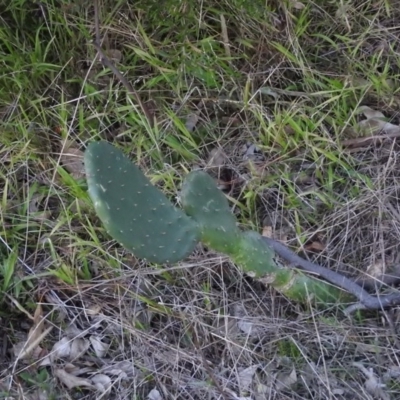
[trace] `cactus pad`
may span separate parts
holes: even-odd
[[[274,274],[274,282],[286,283],[285,281],[290,279],[290,275],[294,272],[287,269],[280,268],[274,258],[275,255],[273,250],[264,242],[260,234],[254,231],[248,231],[241,233],[240,238],[237,244],[237,255],[233,260],[242,267],[244,271],[258,278],[263,277],[268,274]]]
[[[85,153],[84,160],[90,196],[94,204],[96,212],[110,236],[138,257],[156,263],[172,263],[180,261],[192,252],[199,239],[199,229],[196,223],[180,210],[173,206],[164,194],[151,184],[147,178],[138,167],[134,164],[119,150],[107,142],[96,142],[90,144]]]
[[[193,171],[187,175],[183,185],[181,194],[182,204],[185,212],[197,222],[201,231],[201,241],[215,250],[231,255],[235,253],[240,234],[240,231],[236,224],[236,219],[229,207],[228,201],[223,192],[219,190],[211,176],[202,171]]]
[[[233,259],[248,274],[258,279],[263,283],[271,286],[291,299],[305,303],[312,301],[316,304],[320,303],[327,304],[335,303],[338,299],[345,300],[346,294],[342,290],[326,282],[304,274],[300,271],[284,267],[277,262],[273,249],[263,240],[261,235],[253,231],[247,231],[242,234],[238,247],[237,255]]]

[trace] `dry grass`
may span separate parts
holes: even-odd
[[[0,398],[31,399],[66,398],[165,399],[395,399],[400,397],[397,328],[398,313],[361,312],[348,320],[334,308],[322,312],[305,305],[297,305],[246,277],[225,258],[199,246],[189,259],[175,266],[147,265],[113,243],[99,224],[89,200],[79,160],[87,142],[101,137],[125,149],[173,200],[178,195],[182,177],[195,166],[206,167],[234,202],[234,211],[243,226],[258,230],[265,228],[310,259],[353,276],[378,273],[397,265],[400,230],[398,139],[389,139],[363,147],[345,148],[344,140],[354,139],[354,128],[362,118],[356,111],[362,104],[382,112],[394,124],[399,125],[398,108],[400,1],[309,2],[195,1],[137,2],[133,4],[103,0],[100,7],[103,47],[157,116],[157,125],[151,129],[119,81],[95,59],[96,53],[90,42],[94,35],[93,6],[87,2],[72,4],[47,0],[34,4],[21,0],[12,0],[0,17],[0,159],[0,256],[3,264],[0,273]],[[194,121],[194,130],[184,127]]]

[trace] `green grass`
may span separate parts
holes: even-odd
[[[395,365],[396,344],[376,314],[363,316],[359,324],[334,315],[328,324],[322,316],[298,308],[276,294],[245,279],[229,261],[199,247],[181,266],[147,265],[112,242],[97,219],[88,196],[85,179],[72,173],[63,154],[64,139],[71,140],[77,156],[91,140],[105,139],[124,149],[152,180],[176,203],[183,177],[196,166],[209,167],[209,172],[224,182],[236,216],[244,227],[260,231],[266,225],[296,248],[317,241],[326,247],[320,254],[304,254],[326,266],[356,275],[370,264],[396,257],[398,219],[386,205],[389,201],[395,209],[399,179],[396,141],[350,153],[342,144],[360,119],[355,110],[363,104],[383,112],[392,123],[398,123],[400,61],[396,50],[400,14],[397,5],[388,1],[268,2],[244,0],[224,1],[140,1],[132,3],[105,0],[100,3],[102,47],[105,51],[119,50],[123,56],[115,64],[154,111],[157,122],[152,128],[127,90],[95,57],[93,6],[88,2],[10,0],[0,11],[0,334],[7,338],[7,355],[0,367],[0,379],[8,382],[0,391],[16,397],[17,390],[64,394],[38,364],[38,353],[29,360],[15,361],[11,347],[26,340],[27,331],[38,322],[30,319],[41,302],[44,317],[56,327],[39,345],[49,352],[72,322],[85,332],[97,322],[112,345],[105,364],[128,359],[139,373],[130,379],[137,386],[115,384],[114,391],[124,398],[144,399],[155,386],[173,398],[217,398],[221,387],[239,394],[239,368],[271,363],[272,374],[279,370],[282,359],[293,361],[298,369],[318,363],[317,374],[325,384],[306,383],[287,393],[288,398],[330,398],[328,382],[355,398],[370,398],[363,386],[363,376],[346,374],[354,360],[382,375]],[[236,323],[247,318],[261,330],[249,339]],[[210,166],[210,153],[219,147],[227,158],[223,166]],[[384,356],[359,351],[373,337]],[[260,385],[251,388],[254,397],[262,384],[274,392],[260,369]],[[190,117],[197,113],[198,120],[194,129],[186,129]],[[244,153],[251,143],[258,149],[247,159]],[[398,395],[398,385],[391,383],[393,399]],[[71,396],[81,390],[72,387]],[[241,304],[240,315],[233,311]]]

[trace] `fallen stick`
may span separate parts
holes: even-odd
[[[93,44],[97,51],[100,56],[102,64],[106,67],[108,67],[127,90],[129,94],[133,96],[146,117],[150,126],[153,127],[154,125],[154,116],[152,112],[148,106],[144,103],[138,93],[129,82],[116,67],[113,62],[109,59],[101,47],[100,36],[100,20],[98,0],[94,0],[95,22],[95,33],[96,37]]]
[[[318,265],[302,258],[278,241],[263,236],[263,239],[275,252],[277,254],[295,267],[296,266],[303,270],[317,275],[329,282],[347,291],[358,299],[358,303],[352,305],[345,309],[344,313],[349,314],[359,309],[363,309],[376,310],[389,308],[400,304],[400,293],[393,293],[385,295],[381,295],[373,296],[370,294],[357,283],[341,274]]]

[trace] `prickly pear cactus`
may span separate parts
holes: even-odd
[[[270,285],[291,299],[305,303],[312,301],[316,304],[320,303],[325,304],[335,303],[340,298],[343,302],[346,297],[346,293],[324,281],[319,280],[295,270],[279,264],[275,258],[274,252],[263,240],[260,234],[253,231],[241,232],[236,225],[236,218],[231,212],[225,195],[219,190],[214,181],[207,173],[200,171],[193,171],[187,177],[183,185],[181,197],[185,212],[198,223],[201,233],[201,241],[213,249],[231,256],[232,260],[242,268],[244,272],[266,285]]]
[[[229,207],[228,201],[224,194],[217,187],[210,175],[203,171],[193,171],[186,176],[181,193],[181,199],[184,211],[198,223],[201,233],[201,241],[215,250],[231,255],[235,253],[240,235],[240,231],[236,223],[236,219]]]
[[[265,275],[269,273],[273,274],[274,280],[278,280],[283,283],[290,279],[287,275],[288,269],[280,269],[277,265],[274,259],[274,251],[264,243],[260,234],[254,231],[247,231],[242,233],[241,232],[240,240],[236,243],[237,251],[237,255],[233,257],[235,262],[243,266],[248,273],[257,278],[265,277]]]
[[[256,232],[241,232],[236,225],[236,218],[231,212],[225,195],[219,190],[210,176],[204,172],[194,171],[188,175],[183,185],[181,198],[186,214],[173,206],[163,193],[153,186],[137,166],[132,163],[122,152],[106,142],[99,142],[88,145],[84,159],[90,197],[93,201],[96,212],[110,235],[138,257],[157,263],[172,263],[182,260],[192,251],[199,240],[211,248],[232,257],[233,261],[242,267],[243,271],[265,284],[271,285],[291,299],[307,303],[311,300],[317,303],[334,303],[339,299],[347,299],[347,293],[336,287],[295,270],[282,266],[275,260],[273,251]]]
[[[324,281],[316,279],[304,274],[300,271],[284,267],[277,262],[273,250],[263,241],[262,237],[259,233],[252,231],[248,231],[242,233],[238,246],[238,250],[236,255],[232,257],[234,262],[241,266],[248,274],[258,279],[264,284],[273,286],[278,291],[285,294],[290,299],[305,303],[312,300],[316,303],[334,303],[339,299],[345,299],[345,294],[342,290],[331,285]]]
[[[199,225],[180,210],[174,207],[163,193],[153,186],[141,170],[126,157],[124,153],[105,141],[91,143],[85,153],[84,160],[90,196],[93,202],[96,212],[109,234],[116,240],[138,257],[156,263],[174,263],[183,259],[192,252],[200,237]]]

